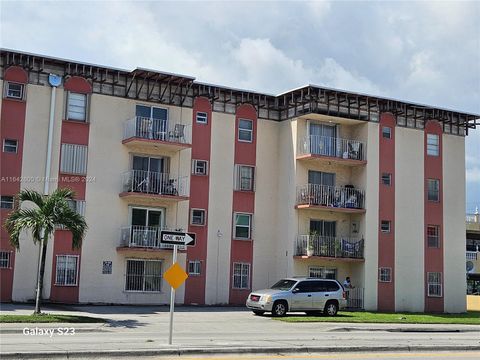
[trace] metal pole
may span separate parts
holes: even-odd
[[[172,286],[171,288],[170,305],[170,312],[169,333],[169,340],[168,344],[171,345],[172,343],[173,323],[174,306],[175,296],[175,290]],[[172,266],[176,263],[177,259],[177,245],[174,245]]]
[[[51,168],[52,148],[53,140],[54,120],[55,110],[56,90],[56,86],[51,86],[51,94],[50,113],[49,124],[47,146],[47,153],[45,169],[44,190],[44,195],[48,195],[49,189],[49,185],[50,179],[49,179]]]

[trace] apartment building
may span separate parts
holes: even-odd
[[[44,190],[44,180],[49,181],[49,192],[58,187],[74,188],[78,198],[71,205],[86,217],[89,228],[81,249],[72,251],[70,232],[58,228],[49,243],[43,297],[55,303],[168,304],[169,287],[161,277],[172,261],[172,249],[159,243],[160,229],[195,232],[197,245],[180,250],[179,262],[190,275],[175,297],[179,304],[243,304],[252,289],[266,288],[285,275],[335,278],[341,281],[349,275],[355,288],[349,295],[349,306],[371,310],[465,312],[465,278],[464,245],[457,240],[465,237],[465,136],[480,123],[480,115],[310,85],[274,95],[197,82],[192,77],[139,68],[132,71],[4,49],[1,54],[1,84],[3,91],[1,110],[1,223],[15,205],[14,196],[22,189]],[[38,252],[28,233],[23,235],[19,253],[10,246],[8,236],[2,227],[0,246],[1,301],[28,301],[34,297]],[[52,152],[47,153],[50,123],[52,128]]]

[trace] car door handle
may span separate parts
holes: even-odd
[[[309,294],[308,293],[307,297],[311,297],[313,295]]]
[[[325,297],[328,297],[329,295],[330,294],[325,294]]]

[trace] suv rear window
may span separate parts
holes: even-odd
[[[332,281],[325,282],[327,283],[327,291],[331,291],[334,292],[339,290],[340,289],[338,284],[337,283]]]

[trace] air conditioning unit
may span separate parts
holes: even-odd
[[[466,272],[469,273],[474,273],[475,269],[474,263],[472,261],[468,260],[466,263]]]

